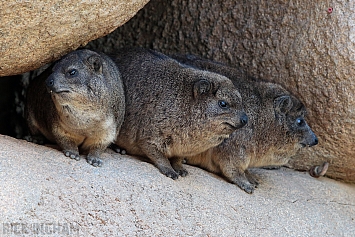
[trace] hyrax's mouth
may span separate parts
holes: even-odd
[[[302,147],[302,148],[307,147],[312,147],[318,144],[318,138],[313,134],[314,135],[310,138],[306,139],[302,139],[299,143]]]
[[[66,93],[71,92],[67,89],[58,89],[52,92],[59,93]]]
[[[244,124],[237,124],[237,125],[226,122],[224,122],[223,125],[228,128],[232,130],[236,130],[244,127],[246,125]]]
[[[239,128],[227,122],[226,122],[222,124],[227,128],[232,129],[230,130],[235,130]]]
[[[299,143],[302,149],[303,148],[307,147],[308,148],[314,146],[310,144],[300,143]]]
[[[50,89],[48,90],[52,99],[59,102],[60,104],[67,101],[71,99],[70,92],[69,90],[65,89],[59,89],[55,90],[51,89],[50,91]]]
[[[71,92],[67,89],[63,89],[59,88],[60,89],[55,89],[51,88],[53,89],[49,89],[47,90],[51,93],[61,94],[59,93],[68,93]]]

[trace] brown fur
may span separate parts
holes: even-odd
[[[198,166],[215,173],[221,174],[247,192],[251,194],[257,185],[257,181],[248,172],[248,168],[275,165],[284,165],[301,147],[316,145],[319,141],[304,119],[306,113],[306,109],[302,103],[295,97],[278,84],[263,81],[251,78],[241,71],[236,68],[232,68],[219,63],[214,62],[194,56],[183,56],[175,55],[174,58],[181,62],[195,67],[201,69],[212,71],[231,78],[234,84],[241,94],[243,101],[245,110],[249,118],[248,124],[244,127],[235,131],[231,136],[218,146],[210,149],[205,152],[192,157],[187,158],[187,163]],[[301,123],[299,126],[296,121]]]
[[[149,158],[163,174],[174,179],[180,175],[184,176],[188,173],[182,166],[183,157],[195,155],[221,143],[226,138],[236,129],[245,125],[247,118],[242,109],[242,103],[240,95],[229,79],[221,75],[184,66],[172,59],[156,51],[133,48],[120,50],[114,58],[121,72],[126,91],[126,116],[117,140],[115,144],[126,149],[128,154],[140,156]],[[218,105],[222,101],[228,102],[228,108],[223,109]]]
[[[118,133],[124,117],[125,106],[123,86],[120,74],[116,65],[109,57],[89,50],[78,50],[67,55],[60,60],[53,66],[32,81],[28,89],[26,111],[26,117],[30,131],[32,135],[43,135],[49,140],[58,144],[61,148],[66,156],[79,160],[79,149],[87,154],[87,162],[95,166],[101,166],[102,162],[99,157],[106,147],[116,139]]]

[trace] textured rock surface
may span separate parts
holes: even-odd
[[[109,52],[124,45],[139,45],[160,50],[166,53],[192,53],[233,65],[241,66],[253,76],[260,77],[280,83],[302,99],[309,111],[309,123],[320,139],[319,145],[312,149],[307,149],[293,160],[290,165],[298,169],[307,169],[326,160],[330,165],[327,175],[334,178],[355,182],[355,79],[355,26],[354,21],[355,1],[296,1],[292,0],[284,1],[275,0],[271,1],[259,0],[246,1],[204,0],[193,1],[173,0],[152,0],[133,18],[127,23],[108,36],[92,42],[89,46]]]
[[[70,234],[74,236],[261,236],[352,236],[355,231],[355,186],[345,184],[326,178],[314,179],[307,174],[286,169],[276,170],[254,170],[258,177],[262,177],[262,184],[253,195],[249,195],[235,186],[210,173],[194,167],[186,166],[190,174],[175,181],[164,176],[152,165],[127,156],[121,156],[109,151],[103,157],[105,162],[103,168],[95,168],[87,164],[84,159],[78,161],[71,160],[55,149],[37,145],[0,135],[0,236],[35,236],[36,230],[41,234],[54,234],[62,236]]]
[[[104,1],[94,0],[57,1],[59,0],[42,1],[10,0],[10,1],[0,1],[0,76],[19,74],[27,71],[32,70],[58,58],[63,55],[81,46],[85,45],[90,41],[105,35],[109,33],[130,19],[140,9],[149,1],[146,0]]]

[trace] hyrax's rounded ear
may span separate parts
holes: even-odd
[[[279,113],[280,114],[284,114],[288,113],[291,109],[293,105],[291,97],[288,95],[283,95],[285,96],[280,96],[275,99],[274,100],[274,106],[275,112]]]
[[[201,95],[209,93],[212,87],[211,83],[207,80],[203,79],[200,80],[195,82],[194,85],[193,92],[194,90],[194,98],[196,98]]]
[[[94,56],[90,56],[87,60],[88,64],[89,67],[94,68],[92,69],[96,72],[101,72],[102,70],[102,59],[101,57],[97,55],[92,55]]]

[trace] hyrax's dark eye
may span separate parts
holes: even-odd
[[[68,71],[68,75],[73,76],[77,74],[77,70],[75,69],[70,70]]]
[[[296,124],[299,126],[303,126],[305,124],[305,120],[301,118],[297,118],[296,120]]]
[[[218,103],[221,108],[225,109],[229,108],[229,106],[227,102],[223,100],[219,100],[221,101],[218,101]]]

